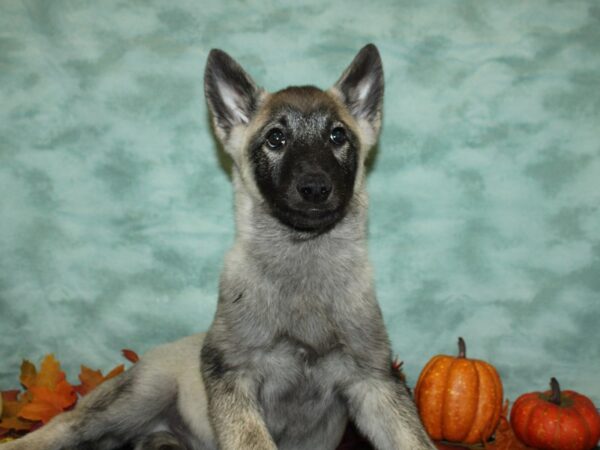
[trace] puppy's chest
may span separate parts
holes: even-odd
[[[318,425],[332,408],[340,407],[341,401],[337,394],[336,387],[343,375],[344,355],[340,348],[334,346],[321,353],[302,343],[284,339],[262,354],[256,361],[261,380],[258,395],[268,427],[275,437],[279,432],[293,433],[293,428],[301,423],[304,430]]]

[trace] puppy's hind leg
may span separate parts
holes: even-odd
[[[102,384],[81,400],[75,409],[58,415],[42,428],[19,439],[0,446],[0,450],[70,450],[92,448],[96,450],[105,450],[117,448],[139,436],[150,433],[156,425],[158,415],[173,401],[175,393],[165,388],[164,379],[158,374],[153,374],[143,370],[141,361],[135,366],[122,374]]]

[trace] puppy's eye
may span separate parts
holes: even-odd
[[[276,128],[268,133],[266,137],[266,143],[269,148],[276,150],[282,148],[286,142],[286,138],[284,133],[280,129]]]
[[[331,132],[330,136],[330,140],[334,145],[339,146],[344,145],[347,141],[347,136],[345,130],[341,127],[335,127]]]

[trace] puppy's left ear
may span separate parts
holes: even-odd
[[[218,137],[224,142],[229,136],[231,129],[237,125],[246,124],[250,121],[256,110],[259,97],[262,90],[256,85],[252,79],[235,60],[226,53],[217,49],[212,49],[207,60],[204,79],[205,96],[212,114],[213,122]]]
[[[369,44],[362,48],[337,82],[332,89],[341,99],[358,122],[367,121],[376,135],[379,131],[381,120],[381,114],[383,101],[384,83],[382,61],[377,47],[373,44]]]

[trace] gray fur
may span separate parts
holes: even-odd
[[[379,133],[383,87],[381,60],[373,45],[363,48],[337,84],[326,93],[315,88],[291,88],[272,95],[257,87],[239,65],[223,52],[213,50],[207,64],[206,92],[217,135],[233,159],[237,233],[234,245],[226,257],[216,315],[208,332],[156,348],[146,354],[134,368],[104,384],[83,399],[75,410],[60,415],[40,430],[4,446],[2,450],[56,450],[78,448],[110,449],[131,442],[136,450],[164,448],[199,450],[335,450],[350,417],[378,450],[435,448],[424,431],[406,387],[392,375],[390,346],[374,291],[366,244],[366,194],[364,188],[364,162]],[[294,127],[307,127],[299,145],[311,154],[310,171],[319,165],[319,145],[329,148],[318,140],[330,122],[343,124],[352,140],[333,150],[340,165],[347,163],[346,158],[357,157],[358,166],[346,165],[357,172],[342,214],[320,229],[296,229],[275,213],[256,177],[256,163],[280,170],[283,153],[257,148],[253,157],[249,145],[283,111],[293,111]]]

